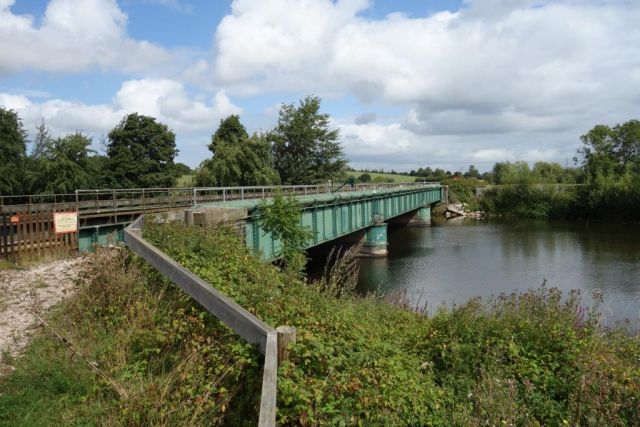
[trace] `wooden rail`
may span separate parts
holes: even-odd
[[[129,225],[124,231],[124,240],[126,245],[188,294],[248,342],[257,345],[260,352],[265,355],[259,422],[259,427],[276,427],[277,374],[279,359],[278,355],[288,355],[286,348],[287,344],[295,341],[295,328],[289,327],[275,329],[268,325],[212,286],[161,251],[143,238],[143,234],[146,217],[142,214],[138,219]]]

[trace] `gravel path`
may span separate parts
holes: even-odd
[[[33,266],[25,270],[14,270],[0,271],[0,352],[6,355],[7,351],[12,357],[19,355],[21,351],[30,341],[36,322],[32,312],[36,307],[40,313],[74,292],[75,283],[83,264],[84,258],[78,257]],[[0,375],[9,372],[14,368],[3,364],[4,357],[0,357]]]

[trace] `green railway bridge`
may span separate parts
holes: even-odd
[[[444,201],[445,188],[439,185],[416,183],[409,184],[373,189],[295,196],[301,207],[301,225],[311,230],[314,236],[309,244],[309,248],[331,241],[338,241],[363,244],[360,255],[374,257],[387,256],[387,228],[388,224],[412,226],[430,226],[431,207]],[[253,199],[208,203],[192,206],[185,214],[187,223],[202,224],[215,221],[232,220],[241,222],[244,229],[245,240],[248,247],[265,259],[277,259],[282,249],[282,243],[263,230],[260,222],[262,199]]]
[[[302,208],[301,225],[311,228],[315,235],[311,247],[336,239],[363,243],[363,256],[382,256],[386,254],[386,224],[403,224],[413,226],[429,226],[431,206],[446,200],[446,187],[431,183],[369,183],[344,187],[328,184],[323,185],[190,188],[79,190],[72,194],[16,196],[0,196],[0,257],[16,259],[23,255],[49,250],[76,249],[81,252],[91,251],[94,246],[109,244],[109,236],[116,241],[123,241],[123,229],[142,215],[166,213],[199,223],[230,215],[244,225],[247,245],[266,259],[276,259],[282,244],[260,229],[260,201],[272,197],[277,191],[298,198]],[[77,214],[77,226],[74,233],[60,235],[55,228],[54,216],[61,212]]]

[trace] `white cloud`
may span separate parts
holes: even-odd
[[[461,152],[502,155],[505,149],[513,150],[513,154],[551,160],[573,150],[580,134],[599,123],[615,124],[637,116],[640,99],[640,35],[640,2],[585,0],[468,0],[467,7],[455,13],[445,12],[417,18],[395,13],[383,19],[367,19],[360,13],[370,5],[365,0],[273,0],[266,2],[234,0],[231,13],[218,26],[215,37],[214,81],[225,86],[230,94],[247,96],[264,93],[293,92],[335,96],[354,94],[363,103],[404,107],[407,114],[400,127],[381,133],[395,133],[415,149],[431,146],[430,141],[451,135]],[[377,150],[380,155],[389,147],[378,143]],[[449,162],[458,154],[449,149]],[[493,141],[502,141],[508,148],[498,146]]]
[[[514,151],[509,149],[483,149],[470,154],[471,158],[483,161],[487,161],[491,162],[495,159],[508,160],[512,160],[514,155]]]
[[[43,117],[55,136],[78,130],[82,130],[95,136],[105,135],[127,114],[135,112],[155,117],[176,132],[178,142],[200,141],[216,129],[220,120],[231,114],[241,114],[243,110],[231,102],[223,90],[218,91],[208,102],[190,97],[184,85],[177,81],[162,79],[143,79],[124,82],[110,104],[87,105],[83,102],[54,99],[39,103],[31,101],[28,96],[0,93],[0,106],[16,110],[22,119],[28,132],[32,132]],[[198,148],[189,147],[190,151],[182,154],[191,164],[196,165],[206,156],[206,144]]]
[[[26,69],[53,72],[85,72],[95,68],[119,70],[125,72],[140,72],[156,64],[170,59],[170,55],[165,49],[148,42],[131,39],[127,33],[127,15],[122,12],[115,0],[52,0],[48,3],[40,27],[35,27],[33,15],[14,15],[10,9],[15,0],[0,0],[0,74],[16,73]]]

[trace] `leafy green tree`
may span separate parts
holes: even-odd
[[[299,274],[304,267],[306,260],[304,253],[308,244],[312,240],[314,235],[312,230],[301,225],[301,208],[298,201],[295,197],[286,197],[282,194],[278,192],[272,199],[260,201],[259,210],[259,216],[258,220],[263,230],[268,233],[271,233],[273,239],[278,240],[282,243],[282,259],[289,270]]]
[[[529,184],[533,182],[531,171],[527,162],[523,161],[518,161],[514,163],[507,161],[505,162],[499,162],[494,165],[492,173],[494,180],[496,184]]]
[[[584,145],[578,152],[584,156],[584,168],[590,176],[594,177],[599,174],[606,176],[613,173],[618,175],[622,175],[627,172],[640,173],[640,120],[630,120],[612,128],[608,126],[598,125],[580,138]]]
[[[155,118],[134,113],[125,116],[119,124],[108,134],[107,155],[109,159],[109,168],[111,175],[111,182],[114,187],[129,188],[155,188],[170,187],[176,184],[177,177],[174,160],[178,152],[175,141],[175,134],[164,124],[157,122]]]
[[[369,182],[370,182],[372,178],[370,174],[366,173],[365,173],[361,175],[360,174],[359,180],[364,183]]]
[[[200,187],[217,186],[239,186],[272,185],[280,183],[280,178],[273,166],[273,160],[269,141],[262,135],[255,134],[250,137],[242,137],[238,139],[234,136],[232,141],[217,140],[214,158],[205,160],[196,171],[194,179],[195,185]]]
[[[313,184],[331,179],[340,179],[343,175],[346,162],[340,143],[338,142],[339,130],[329,128],[330,118],[328,114],[319,114],[321,99],[317,97],[307,96],[297,107],[293,104],[283,104],[281,108],[277,126],[268,135],[273,148],[274,164],[284,184]]]
[[[23,171],[26,158],[26,133],[23,127],[22,121],[18,114],[12,110],[0,106],[0,195],[15,195],[23,192]]]
[[[245,139],[249,136],[245,128],[240,121],[240,117],[237,115],[231,115],[225,119],[220,121],[220,125],[212,137],[212,142],[208,146],[209,149],[215,156],[216,152],[216,147],[221,143],[227,143],[227,144]]]
[[[91,138],[79,132],[55,139],[47,138],[38,149],[39,156],[32,158],[25,178],[30,192],[35,194],[44,193],[70,194],[76,190],[89,188],[96,178],[96,174],[100,177],[100,170],[95,170],[90,160],[90,154],[95,153],[91,148]]]
[[[482,177],[481,176],[478,170],[474,165],[470,165],[468,170],[464,175],[465,178],[475,178],[479,179]]]

